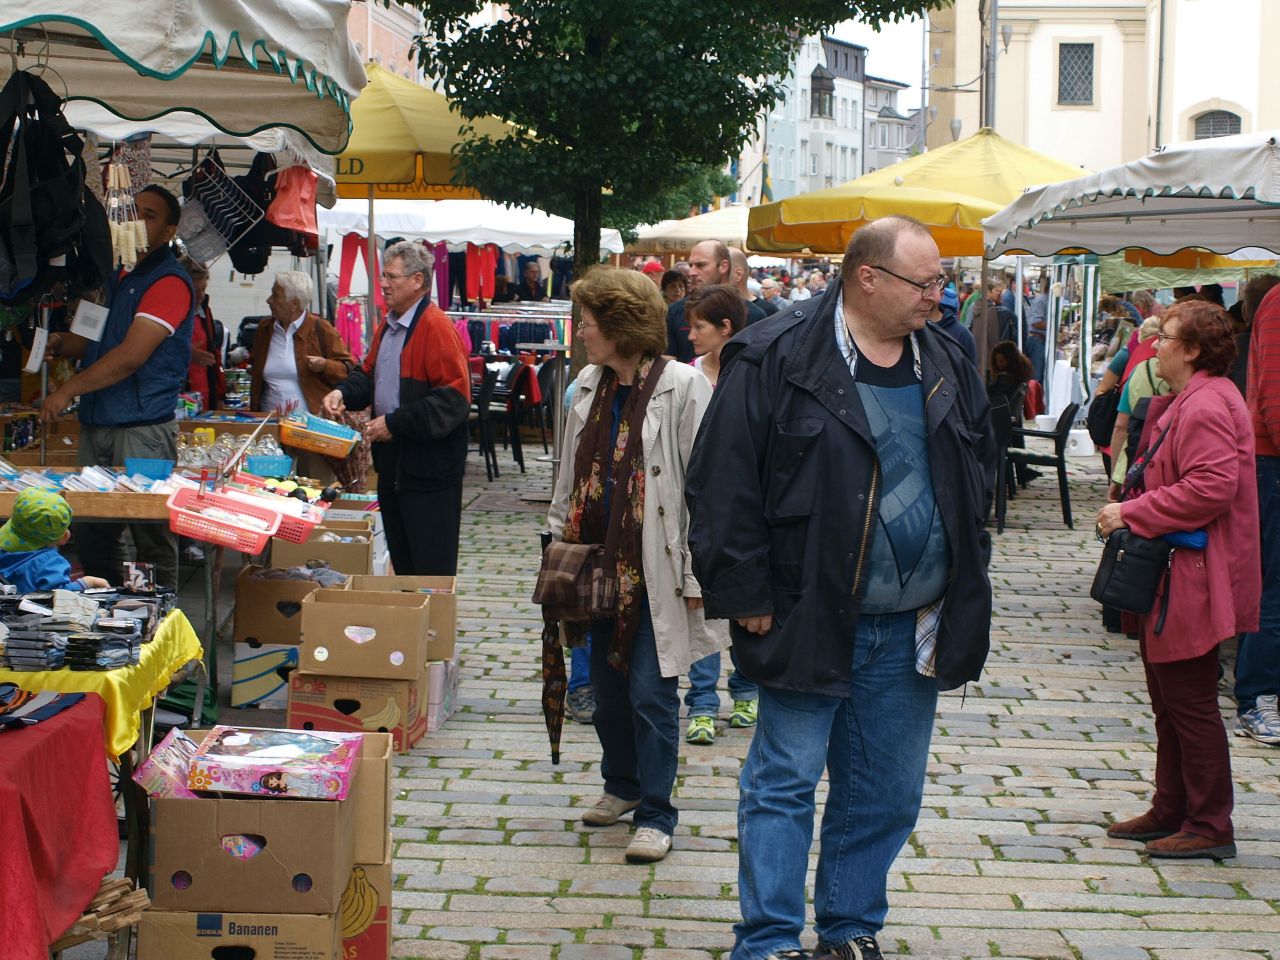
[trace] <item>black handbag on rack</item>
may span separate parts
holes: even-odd
[[[1113,531],[1104,542],[1103,554],[1090,591],[1091,597],[1101,604],[1135,614],[1151,613],[1160,584],[1170,572],[1175,548],[1162,538],[1144,538],[1124,527]],[[1141,489],[1144,470],[1170,430],[1167,426],[1151,447],[1136,458],[1127,475],[1121,495],[1121,502],[1136,489]],[[1165,589],[1160,602],[1160,609],[1154,631],[1158,635],[1162,632],[1168,611],[1169,588]]]

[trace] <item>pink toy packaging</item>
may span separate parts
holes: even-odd
[[[197,751],[197,744],[176,727],[166,735],[134,773],[133,778],[151,798],[192,798],[196,796],[187,786],[190,764]]]
[[[362,734],[315,732],[223,726],[214,727],[204,738],[190,764],[186,785],[192,791],[240,794],[263,798],[287,798],[341,800],[347,798],[360,755]]]

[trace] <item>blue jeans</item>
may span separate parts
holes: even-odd
[[[1236,668],[1235,696],[1239,714],[1254,708],[1258,697],[1280,693],[1280,457],[1258,456],[1256,460],[1262,568],[1262,589],[1259,630],[1240,636]]]
[[[588,633],[588,640],[584,646],[571,648],[567,691],[571,692],[591,685],[590,662],[591,641]]]
[[[642,601],[642,618],[632,644],[629,672],[625,675],[608,664],[608,656],[614,633],[613,621],[592,621],[591,680],[597,704],[593,723],[602,748],[601,770],[606,792],[622,799],[641,801],[633,816],[633,825],[655,827],[671,836],[674,832],[679,815],[671,801],[678,761],[679,739],[679,708],[678,677],[662,678],[658,661],[655,634],[646,596]]]
[[[689,717],[703,716],[718,717],[720,703],[717,689],[721,670],[721,653],[715,652],[693,663],[688,671],[689,687],[684,698]],[[731,699],[735,701],[759,699],[758,685],[741,676],[736,667],[736,660],[730,647],[730,655],[735,667],[729,674],[728,687]]]
[[[735,927],[736,940],[730,960],[757,960],[779,950],[799,948],[805,916],[805,885],[815,810],[815,791],[825,766],[829,775],[829,792],[823,816],[815,888],[816,931],[824,944],[841,945],[861,936],[874,936],[882,929],[887,910],[887,871],[915,825],[920,806],[937,697],[935,682],[914,672],[915,612],[860,617],[855,634],[850,695],[842,698],[761,687],[757,728],[741,775],[738,819],[740,907],[743,919]]]

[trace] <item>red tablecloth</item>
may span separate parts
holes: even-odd
[[[116,817],[103,750],[104,701],[95,694],[86,694],[83,700],[51,718],[27,728],[0,731],[0,944],[6,960],[47,960],[49,947],[80,915],[96,893],[103,877],[117,866],[119,847]]]

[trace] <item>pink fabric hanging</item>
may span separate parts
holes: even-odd
[[[366,237],[350,232],[343,237],[337,293],[338,297],[350,296],[350,287],[356,261],[367,262],[367,254]],[[385,311],[385,304],[380,284],[373,278],[369,278],[374,290],[376,306]],[[380,270],[380,260],[375,245],[375,271]]]
[[[442,310],[448,310],[451,305],[449,261],[448,245],[444,242],[437,242],[432,249],[434,260],[434,271],[438,304]]]
[[[454,322],[454,327],[464,347],[469,355],[473,352],[473,347],[470,336],[468,322],[466,319],[459,319]]]
[[[362,361],[364,348],[364,330],[363,313],[360,303],[353,301],[347,301],[338,303],[336,318],[336,330],[356,361]]]

